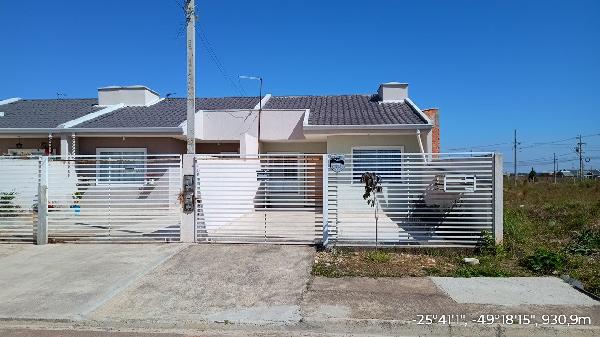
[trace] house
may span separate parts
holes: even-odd
[[[311,96],[284,96],[196,98],[196,152],[200,154],[234,153],[238,154],[277,153],[315,154],[338,153],[437,153],[440,148],[440,135],[438,109],[421,110],[408,96],[408,84],[393,82],[380,85],[376,93],[364,95]],[[69,154],[87,155],[160,154],[181,154],[186,152],[186,98],[163,98],[156,92],[145,86],[112,86],[99,88],[97,98],[75,99],[7,99],[0,102],[0,155],[51,154],[65,156]]]
[[[493,231],[497,241],[501,241],[502,202],[501,157],[490,153],[441,154],[438,109],[421,110],[409,97],[407,83],[383,83],[371,95],[285,96],[196,98],[195,126],[196,156],[180,156],[187,151],[187,99],[164,97],[144,86],[106,87],[98,89],[98,97],[85,99],[11,99],[0,101],[0,155],[0,191],[10,198],[9,210],[17,210],[0,220],[0,234],[15,240],[30,240],[35,229],[46,225],[48,238],[55,242],[113,240],[128,242],[136,241],[328,243],[355,245],[387,244],[473,247],[480,242],[483,230]],[[380,210],[377,223],[373,221],[373,208],[365,202],[361,175],[367,171],[381,174],[383,185],[378,200]]]

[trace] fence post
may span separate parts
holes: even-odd
[[[327,247],[329,243],[329,227],[328,212],[329,214],[328,203],[328,155],[324,153],[322,164],[322,175],[323,173],[322,182],[322,212],[323,230],[323,234],[322,243],[324,247]]]
[[[197,207],[195,199],[196,182],[195,167],[195,154],[183,154],[182,167],[182,188],[181,190],[185,199],[185,196],[184,176],[189,175],[193,175],[193,186],[194,190],[193,207],[193,211],[184,211],[184,206],[183,204],[181,206],[182,217],[180,233],[180,242],[196,242],[195,223],[196,207]],[[185,204],[185,200],[181,201]]]
[[[493,156],[493,169],[494,167],[493,173],[494,185],[493,197],[494,217],[493,221],[494,225],[494,236],[496,244],[502,243],[503,239],[503,159],[502,154],[496,152]]]
[[[44,245],[48,243],[48,170],[48,156],[43,156],[39,158],[39,166],[40,178],[38,182],[38,218],[36,238],[36,244],[40,245]]]

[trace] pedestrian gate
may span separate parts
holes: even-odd
[[[322,237],[323,217],[323,155],[311,155],[273,154],[241,156],[237,155],[201,155],[196,157],[196,186],[197,190],[196,233],[198,242],[266,242],[311,244],[320,242]]]

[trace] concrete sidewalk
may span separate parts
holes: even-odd
[[[85,329],[147,331],[199,335],[198,330],[207,335],[285,335],[291,336],[341,334],[446,336],[450,333],[466,335],[544,336],[548,334],[570,336],[600,336],[600,305],[556,278],[335,278],[312,277],[310,272],[315,253],[314,248],[302,246],[256,245],[201,245],[195,244],[131,245],[57,244],[44,246],[22,245],[0,245],[0,329],[30,327],[40,329]],[[547,326],[494,324],[486,325],[474,322],[480,315],[533,315],[539,323],[543,314],[589,317],[590,322],[579,326]],[[450,324],[417,324],[423,315],[452,315],[461,322]]]

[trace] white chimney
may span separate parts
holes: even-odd
[[[390,82],[388,83],[384,83],[379,86],[378,93],[379,97],[382,102],[398,102],[402,101],[408,97],[408,83]]]
[[[123,104],[127,106],[143,106],[152,104],[159,100],[160,98],[159,94],[145,86],[139,85],[135,85],[133,86],[111,86],[100,88],[98,90],[98,105],[108,105]]]

